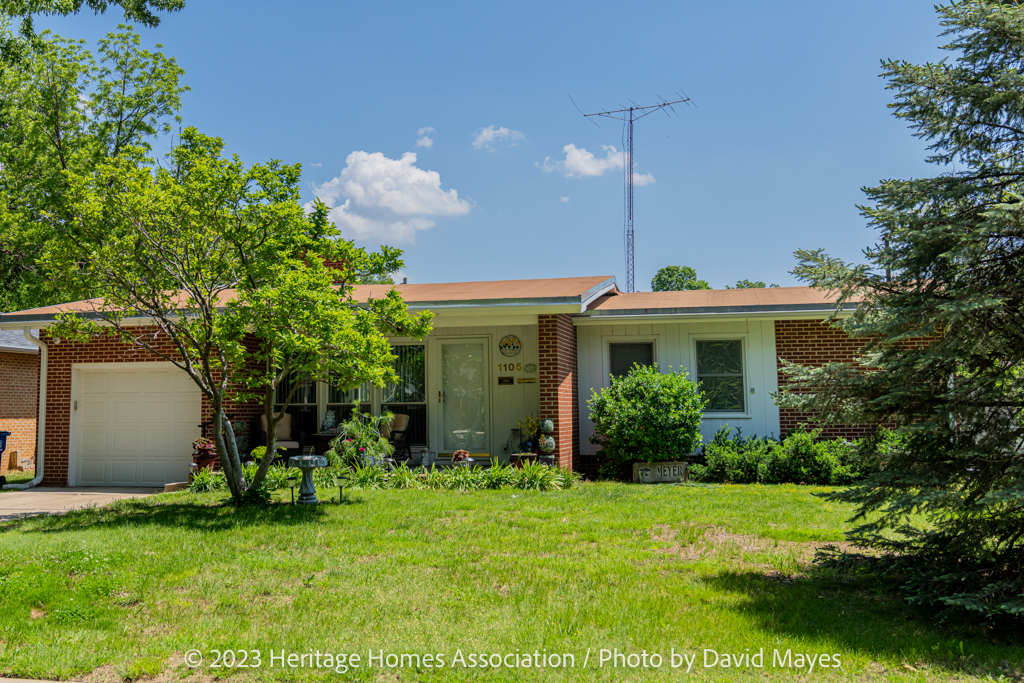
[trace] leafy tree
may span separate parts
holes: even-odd
[[[38,271],[37,261],[45,244],[67,228],[71,213],[67,203],[70,174],[87,175],[105,158],[118,156],[128,145],[150,149],[150,143],[157,135],[170,132],[170,122],[180,109],[182,93],[189,89],[179,82],[183,72],[172,57],[141,48],[140,36],[131,27],[123,25],[99,41],[96,57],[79,42],[43,33],[30,57],[0,73],[0,278],[0,310],[15,310],[56,303],[69,298],[60,280],[49,280]]]
[[[186,128],[164,167],[153,168],[140,147],[125,147],[119,156],[100,161],[94,173],[68,175],[68,228],[49,243],[42,261],[47,273],[59,273],[74,289],[97,292],[102,298],[86,313],[65,313],[52,329],[52,334],[82,341],[101,334],[159,355],[188,373],[212,405],[214,441],[232,496],[242,498],[246,486],[227,408],[233,400],[264,399],[269,423],[266,453],[275,453],[273,408],[276,389],[287,377],[330,379],[345,387],[371,381],[378,385],[396,380],[386,333],[417,337],[428,333],[430,314],[412,317],[396,291],[377,301],[353,302],[351,282],[360,277],[391,272],[403,266],[396,249],[370,254],[340,239],[321,202],[308,215],[299,204],[299,167],[274,161],[246,168],[237,158],[222,157],[222,141]],[[272,458],[266,457],[250,485],[259,491]],[[337,272],[324,262],[343,264]]]
[[[697,384],[689,379],[685,371],[661,373],[656,366],[635,365],[626,377],[611,377],[611,385],[607,388],[593,392],[588,404],[595,427],[595,435],[591,437],[591,442],[602,446],[602,455],[609,457],[613,463],[624,464],[639,461],[654,461],[688,456],[701,441],[700,427],[706,402],[702,397]]]
[[[652,291],[668,291],[701,290],[711,289],[710,285],[704,280],[699,280],[695,270],[688,266],[667,266],[658,270],[651,283]]]
[[[799,265],[794,272],[817,288],[840,291],[842,302],[863,298],[855,313],[834,324],[866,342],[862,369],[839,364],[816,368],[788,366],[785,371],[798,383],[781,395],[780,404],[817,414],[822,422],[890,423],[898,426],[898,440],[884,453],[869,439],[863,457],[873,458],[882,471],[831,498],[856,503],[859,523],[849,536],[856,544],[889,552],[876,559],[855,555],[833,555],[830,562],[871,567],[899,576],[913,602],[992,617],[1024,614],[1024,267],[1024,9],[1018,4],[970,0],[937,7],[951,59],[920,65],[892,60],[883,62],[884,75],[895,94],[894,113],[930,144],[930,161],[942,169],[933,177],[888,180],[866,190],[870,203],[861,210],[880,235],[879,244],[866,250],[867,264],[849,264],[818,251],[798,251]]]
[[[159,26],[160,18],[155,12],[162,11],[176,11],[184,8],[184,0],[0,0],[0,18],[9,20],[20,19],[19,35],[15,36],[7,29],[0,31],[0,64],[11,64],[21,60],[37,39],[33,19],[35,15],[50,15],[65,16],[79,13],[83,5],[97,14],[105,13],[111,5],[120,6],[123,10],[125,20],[151,27]]]
[[[736,289],[759,288],[778,288],[779,284],[773,284],[767,285],[762,281],[753,281],[746,279],[738,280],[735,286],[726,286],[726,289]]]

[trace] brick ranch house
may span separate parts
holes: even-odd
[[[356,409],[376,414],[385,410],[409,415],[414,451],[430,450],[440,458],[462,447],[478,458],[506,458],[518,419],[530,414],[554,421],[559,465],[586,471],[595,454],[587,405],[590,395],[637,362],[686,370],[712,397],[701,429],[705,440],[726,423],[748,434],[781,435],[803,422],[805,417],[777,407],[771,398],[782,380],[778,359],[810,364],[852,360],[861,344],[823,323],[836,306],[827,294],[805,287],[641,293],[621,293],[611,276],[508,281],[396,285],[412,311],[433,310],[435,328],[425,340],[392,339],[399,384],[383,387],[336,388],[323,383],[303,382],[289,410],[296,430],[317,433],[329,411],[339,421]],[[0,330],[39,330],[41,374],[45,390],[37,395],[40,415],[38,446],[43,461],[41,483],[56,486],[113,485],[148,486],[186,479],[192,443],[210,412],[200,392],[186,375],[154,355],[105,340],[75,343],[55,338],[46,330],[61,309],[88,310],[88,301],[0,315]],[[232,406],[235,419],[251,421],[262,411],[258,404]],[[380,297],[391,285],[358,286],[356,298]],[[858,436],[856,428],[839,428],[828,435]]]

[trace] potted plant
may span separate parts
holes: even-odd
[[[193,441],[193,461],[196,465],[196,469],[213,469],[218,457],[216,451],[216,447],[212,439],[202,437]]]
[[[465,466],[473,460],[469,456],[469,452],[461,449],[455,451],[451,457],[451,460],[454,465]]]

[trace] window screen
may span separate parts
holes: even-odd
[[[697,379],[708,403],[705,412],[745,412],[745,401],[743,371],[742,340],[697,340]]]
[[[407,414],[410,418],[406,433],[411,445],[416,446],[427,444],[427,414],[425,372],[425,345],[398,345],[391,348],[395,358],[393,366],[399,378],[398,383],[386,385],[382,392],[382,411],[389,411],[395,414]]]
[[[286,412],[292,416],[293,440],[298,440],[298,430],[304,431],[308,436],[318,431],[317,418],[317,383],[308,379],[291,375],[277,387],[275,411],[278,411],[294,388],[289,405]]]
[[[635,364],[643,366],[650,366],[654,364],[653,351],[653,343],[648,341],[643,343],[609,343],[609,360],[610,374],[615,377],[622,377],[627,375]]]

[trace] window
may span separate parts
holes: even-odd
[[[308,379],[301,379],[291,375],[278,385],[276,396],[275,412],[279,412],[290,392],[294,391],[286,412],[292,416],[292,432],[293,440],[298,440],[298,434],[300,430],[305,432],[307,437],[319,431],[317,421],[318,410],[317,405],[317,383]]]
[[[697,355],[697,379],[707,401],[706,412],[745,412],[745,405],[742,340],[700,340],[696,341]]]
[[[610,374],[617,378],[626,376],[635,364],[643,366],[650,366],[654,364],[654,342],[622,343],[615,343],[609,343],[609,366]]]
[[[408,414],[411,418],[406,432],[411,445],[416,446],[427,445],[427,419],[425,369],[426,346],[419,344],[412,345],[397,345],[392,347],[392,352],[395,356],[393,366],[399,378],[398,383],[386,385],[382,390],[381,403],[381,412],[389,411],[395,414]]]
[[[369,414],[372,409],[372,385],[369,381],[350,389],[340,389],[334,386],[328,386],[326,411],[334,411],[335,425],[339,425],[350,418],[353,412],[357,410],[364,414]]]

